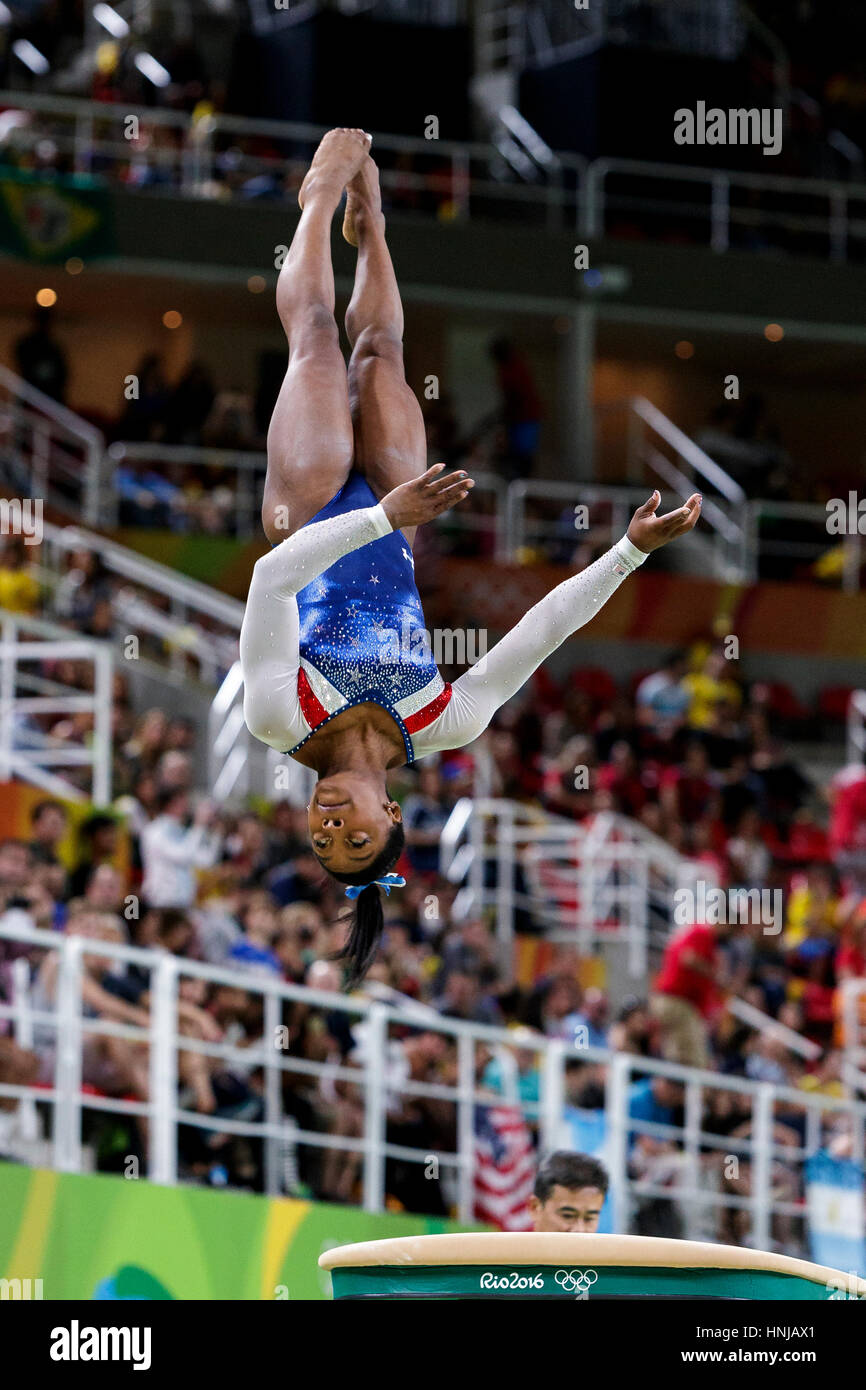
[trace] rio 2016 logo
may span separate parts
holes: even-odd
[[[480,1278],[480,1287],[486,1290],[490,1289],[506,1291],[532,1289],[541,1290],[544,1286],[544,1277],[540,1272],[534,1275],[522,1275],[515,1271],[507,1274],[496,1274],[492,1272],[485,1272]]]
[[[507,1292],[532,1290],[541,1291],[545,1288],[544,1276],[540,1271],[534,1274],[522,1274],[517,1271],[497,1273],[489,1271],[481,1274],[480,1285],[481,1289]],[[556,1271],[554,1276],[555,1282],[565,1293],[574,1293],[577,1298],[587,1299],[590,1289],[598,1279],[597,1271],[591,1269],[582,1271],[561,1269]]]

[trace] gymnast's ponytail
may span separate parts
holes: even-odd
[[[366,869],[362,875],[333,873],[333,877],[350,887],[346,894],[355,900],[355,908],[348,937],[343,947],[329,959],[346,962],[348,969],[345,987],[349,991],[363,980],[376,954],[384,930],[384,920],[380,882],[389,894],[391,886],[398,886],[405,882],[389,872],[398,861],[405,845],[405,833],[401,821],[393,825],[382,852]]]

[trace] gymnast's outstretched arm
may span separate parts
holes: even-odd
[[[649,552],[695,526],[700,512],[700,498],[695,494],[684,507],[664,517],[654,516],[660,498],[656,492],[635,515],[625,537],[584,570],[560,584],[535,605],[503,639],[453,684],[451,699],[439,718],[426,730],[414,735],[416,757],[469,743],[486,728],[496,710],[519,690],[541,663],[572,634],[588,623],[634,569],[646,559]]]
[[[303,731],[297,688],[299,660],[299,621],[296,593],[348,553],[388,534],[392,529],[381,503],[373,507],[358,509],[303,527],[262,557],[255,565],[240,637],[240,654],[244,683],[244,718],[254,737],[282,751],[296,743]]]

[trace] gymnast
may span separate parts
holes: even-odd
[[[496,712],[567,637],[586,624],[648,553],[694,527],[701,511],[698,493],[668,515],[658,516],[658,491],[635,513],[624,536],[606,554],[544,596],[488,654],[452,684],[445,683],[433,661],[413,572],[412,549],[416,528],[463,501],[474,482],[462,470],[446,474],[442,463],[427,468],[425,428],[420,407],[403,374],[403,308],[386,241],[377,168],[369,154],[370,137],[359,129],[336,129],[324,136],[298,193],[302,214],[277,284],[277,309],[288,340],[289,362],[269,428],[262,520],[272,550],[255,564],[240,640],[246,724],[254,736],[319,774],[307,813],[312,847],[320,863],[355,901],[354,917],[340,958],[348,963],[347,988],[361,981],[375,954],[383,928],[382,893],[406,882],[392,871],[405,844],[400,808],[387,791],[388,770],[476,740]],[[343,236],[358,250],[354,287],[344,323],[352,352],[347,370],[339,343],[330,241],[331,222],[346,190]],[[396,659],[392,634],[401,634]]]

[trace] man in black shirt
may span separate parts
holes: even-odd
[[[61,404],[65,404],[68,369],[65,353],[52,334],[51,310],[39,307],[35,312],[32,331],[18,340],[14,348],[17,371],[26,382]]]

